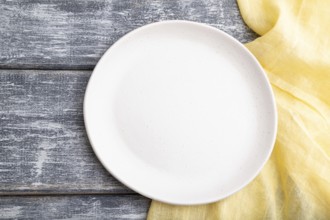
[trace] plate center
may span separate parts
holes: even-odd
[[[142,49],[150,52],[130,61],[131,65],[124,68],[121,82],[116,95],[115,112],[116,124],[121,136],[127,147],[152,167],[174,176],[191,180],[203,176],[207,178],[224,178],[239,173],[239,169],[248,161],[243,158],[250,154],[251,147],[248,143],[255,143],[255,133],[257,112],[255,96],[246,79],[246,73],[224,54],[224,50],[218,49],[184,39],[178,39],[168,42],[164,38],[162,42],[150,41],[147,48]]]

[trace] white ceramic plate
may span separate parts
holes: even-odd
[[[167,21],[148,25],[131,32],[115,43],[104,55],[95,68],[88,85],[84,103],[84,115],[87,132],[94,151],[101,162],[109,172],[128,187],[150,198],[173,204],[199,204],[212,202],[227,197],[248,184],[259,172],[269,157],[273,147],[276,134],[277,119],[274,99],[270,85],[261,67],[251,53],[241,44],[233,38],[218,29],[202,24],[184,21]]]

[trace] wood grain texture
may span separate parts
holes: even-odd
[[[87,82],[90,76],[91,71],[46,71],[0,70],[0,125],[1,129],[0,142],[0,195],[17,194],[72,193],[128,193],[132,192],[117,181],[102,167],[92,150],[85,132],[83,117],[83,98]]]
[[[144,219],[151,200],[136,194],[120,183],[105,170],[96,158],[88,141],[84,128],[82,106],[85,89],[91,72],[81,70],[91,70],[104,52],[123,35],[140,26],[157,21],[178,19],[195,21],[209,24],[228,33],[243,43],[253,40],[258,36],[246,26],[242,20],[235,0],[62,0],[10,0],[0,0],[0,70],[0,164],[0,219]],[[63,71],[50,69],[80,70],[78,71]],[[25,69],[48,69],[44,70],[23,70]]]
[[[109,219],[145,219],[148,208],[149,208],[150,200],[138,195],[114,196],[86,196],[26,196],[0,197],[0,219],[34,219],[43,220],[56,219],[85,220],[90,219],[94,220]]]
[[[235,0],[106,0],[28,0],[22,1],[16,0],[10,1],[0,0],[0,68],[62,69],[92,69],[103,53],[119,38],[130,31],[145,24],[163,20],[180,19],[195,21],[209,24],[226,32],[242,42],[251,41],[257,36],[243,23]]]

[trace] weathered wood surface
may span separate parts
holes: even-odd
[[[103,53],[119,38],[130,31],[145,24],[162,20],[177,19],[183,19],[206,23],[225,31],[242,42],[248,42],[257,36],[246,26],[242,20],[235,0],[124,0],[54,0],[44,1],[40,0],[12,1],[0,0],[0,68],[63,69],[92,69]]]
[[[88,141],[84,128],[82,106],[85,88],[91,72],[81,70],[91,70],[104,52],[119,38],[130,31],[145,24],[163,20],[182,19],[206,23],[225,31],[243,43],[254,39],[258,36],[246,26],[242,20],[235,0],[57,0],[39,0],[13,1],[0,0],[0,70],[0,123],[0,219],[144,219],[151,200],[136,194],[118,182],[104,169],[95,156]],[[57,69],[76,70],[74,71],[61,71]]]
[[[114,196],[107,196],[103,195],[93,196],[86,196],[28,196],[0,197],[0,219],[36,219],[40,220],[59,219],[81,220],[88,219],[94,220],[109,219],[145,219],[150,202],[150,200],[138,195]]]
[[[102,167],[92,150],[85,132],[83,117],[83,98],[87,82],[90,76],[91,71],[76,71],[0,70],[0,125],[1,129],[0,138],[0,195],[18,194],[75,193],[123,193],[132,192],[117,181]]]

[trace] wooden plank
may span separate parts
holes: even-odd
[[[132,193],[111,176],[101,165],[94,154],[86,136],[83,119],[83,98],[86,85],[91,73],[90,71],[44,71],[0,70],[0,152],[0,195],[23,194],[68,193]]]
[[[86,196],[22,196],[0,197],[0,219],[40,219],[38,220],[47,219],[75,219],[79,220],[90,219],[96,220],[107,219],[146,219],[146,214],[150,204],[150,200],[138,195],[114,196]]]
[[[92,69],[103,53],[119,38],[133,29],[149,23],[164,20],[182,19],[206,23],[225,31],[242,42],[248,42],[257,36],[246,26],[242,20],[235,0],[185,0],[181,1],[173,0],[66,0],[55,0],[43,1],[39,0],[13,1],[0,0],[0,68],[63,69]]]

